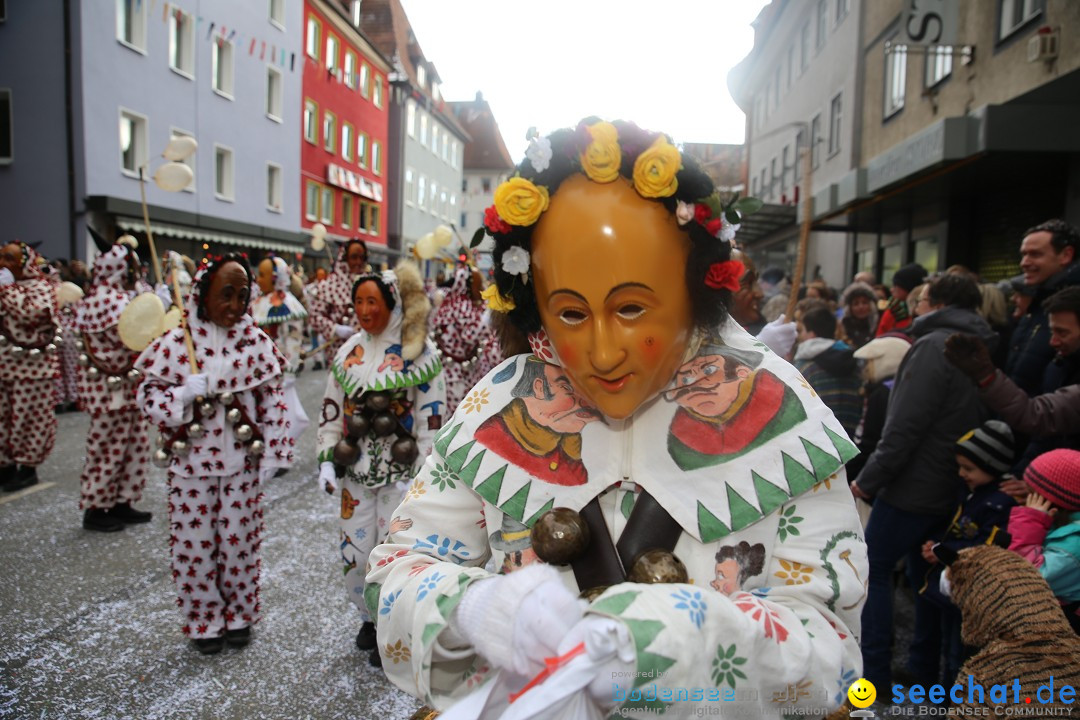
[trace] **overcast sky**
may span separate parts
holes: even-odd
[[[587,116],[631,120],[645,128],[669,133],[676,142],[742,143],[745,117],[732,100],[727,87],[727,72],[748,54],[754,42],[750,24],[767,0],[548,0],[544,2],[521,2],[517,0],[401,0],[427,59],[436,65],[446,100],[470,100],[479,90],[490,103],[513,161],[523,158],[528,127],[535,126],[542,134],[570,125]]]

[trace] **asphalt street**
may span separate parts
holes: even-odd
[[[83,531],[79,508],[79,475],[83,465],[88,418],[80,413],[60,414],[56,449],[39,469],[40,485],[0,499],[0,718],[140,718],[301,718],[406,720],[420,703],[393,687],[352,644],[360,623],[356,609],[345,599],[337,553],[336,501],[317,487],[314,426],[307,428],[297,452],[297,463],[288,474],[270,481],[264,491],[266,538],[263,546],[262,617],[251,646],[204,658],[183,639],[169,568],[165,472],[154,467],[139,508],[155,512],[151,523],[108,534]],[[298,388],[308,416],[316,422],[326,373],[308,371],[299,376]]]

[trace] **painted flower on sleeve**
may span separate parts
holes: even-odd
[[[692,622],[700,629],[704,619],[704,615],[707,605],[702,596],[701,592],[696,590],[692,591],[684,588],[675,593],[670,596],[678,601],[675,605],[676,609],[684,609],[688,611]]]
[[[712,678],[715,685],[719,686],[725,682],[735,689],[737,682],[736,678],[746,679],[746,675],[738,668],[747,662],[746,658],[736,656],[736,645],[732,645],[725,649],[722,645],[718,647],[717,654],[712,663]]]

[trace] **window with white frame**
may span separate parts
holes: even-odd
[[[192,79],[194,74],[194,17],[173,6],[169,6],[169,19],[168,23],[169,41],[169,64],[172,69]]]
[[[274,212],[282,212],[283,189],[282,170],[281,166],[273,163],[267,163],[267,209]]]
[[[307,55],[316,61],[320,60],[321,36],[321,23],[313,16],[309,15],[307,19],[306,30],[306,38],[305,43]]]
[[[888,47],[885,58],[884,109],[884,118],[887,118],[898,112],[904,107],[906,87],[907,46],[893,44]],[[894,42],[898,35],[893,35]]]
[[[410,99],[406,102],[407,130],[408,137],[415,137],[416,129],[416,102]]]
[[[324,111],[323,126],[323,140],[325,150],[332,153],[335,152],[336,134],[337,130],[336,117],[331,111]]]
[[[212,44],[212,71],[213,89],[218,93],[232,99],[234,86],[234,45],[219,36]]]
[[[421,110],[419,113],[420,126],[419,141],[422,146],[426,146],[428,141],[428,117],[426,113]]]
[[[342,210],[341,227],[347,229],[352,227],[352,220],[354,213],[354,200],[352,195],[346,192],[342,192]]]
[[[179,162],[188,166],[192,172],[192,180],[183,190],[189,192],[194,192],[196,188],[196,177],[197,179],[196,164],[197,150]],[[175,128],[170,129],[170,138],[185,137],[195,138],[193,133]]]
[[[335,194],[333,189],[328,187],[321,187],[320,214],[320,221],[325,224],[330,225],[334,225],[334,202]]]
[[[266,114],[275,121],[281,122],[283,117],[283,80],[282,73],[276,68],[271,65],[267,65]]]
[[[351,6],[350,11],[352,23],[354,27],[359,28],[361,24],[362,17],[361,10],[361,0],[351,0]]]
[[[772,198],[776,192],[776,186],[779,181],[779,176],[777,166],[778,161],[775,156],[770,160],[769,171],[769,176],[768,197]]]
[[[320,187],[318,183],[309,180],[306,185],[305,192],[305,219],[314,222],[318,220],[319,208]]]
[[[285,22],[285,0],[269,0],[269,20],[284,30]]]
[[[8,88],[0,88],[0,164],[10,164],[13,160],[14,139],[13,134],[13,105],[12,90]]]
[[[382,79],[378,76],[373,76],[373,96],[372,101],[375,106],[379,108],[383,108],[383,86]]]
[[[430,149],[434,154],[438,154],[440,130],[440,126],[436,123],[432,121],[431,132],[431,142]]]
[[[813,169],[817,169],[820,164],[821,126],[821,117],[819,113],[812,118],[810,127],[811,159],[811,165]]]
[[[801,28],[800,47],[800,74],[806,71],[809,65],[811,36],[810,33],[810,23],[806,21]]]
[[[999,39],[1004,39],[1042,12],[1045,0],[999,0]]]
[[[929,46],[925,56],[925,84],[927,88],[932,88],[950,75],[952,71],[953,57],[953,46]]]
[[[368,204],[362,200],[360,202],[357,228],[362,232],[367,232],[369,228],[369,221]]]
[[[339,58],[339,51],[340,43],[337,37],[328,33],[326,40],[326,52],[325,63],[329,72],[336,75],[340,69]]]
[[[415,191],[416,193],[414,173],[413,168],[407,167],[405,171],[405,202],[407,206],[415,206]]]
[[[832,100],[830,106],[830,123],[828,147],[828,151],[830,156],[837,152],[841,149],[842,102],[842,93],[838,93]]]
[[[787,76],[786,89],[790,89],[794,78],[795,64],[794,60],[795,54],[795,45],[791,44],[788,48],[787,55]]]
[[[799,130],[796,135],[794,159],[794,182],[797,183],[801,182],[803,164],[804,160],[802,155],[803,151],[806,147],[805,140],[805,134],[803,130]]]
[[[138,177],[139,169],[148,161],[148,145],[147,122],[146,117],[127,110],[120,110],[119,139],[121,170],[127,175]]]
[[[303,127],[304,137],[307,142],[314,144],[318,142],[318,105],[313,100],[305,99],[303,115]]]
[[[782,196],[787,194],[787,179],[786,181],[787,172],[790,166],[789,161],[790,147],[785,145],[782,151],[780,171],[780,192]]]
[[[820,0],[817,7],[816,30],[816,50],[820,52],[824,48],[827,34],[828,20],[828,0]]]
[[[458,142],[455,140],[451,142],[451,167],[456,169],[458,166]]]
[[[421,209],[426,209],[426,177],[421,173],[418,178],[417,189],[417,206]]]
[[[380,231],[380,209],[379,205],[369,204],[367,205],[368,215],[368,232],[374,235],[378,235]]]
[[[359,87],[362,97],[369,98],[370,94],[371,74],[370,67],[365,61],[361,60],[359,75]]]
[[[360,166],[364,168],[367,168],[369,164],[369,139],[366,133],[358,133],[357,146],[357,161]]]
[[[355,90],[357,86],[356,55],[350,51],[346,51],[344,63],[344,81],[347,87]]]
[[[230,201],[234,200],[234,180],[233,151],[229,148],[215,144],[215,195],[218,199]]]
[[[838,26],[850,11],[850,0],[836,0],[836,10],[835,21]]]
[[[444,162],[449,162],[449,133],[444,132],[442,139],[441,150],[441,155]]]
[[[377,175],[382,175],[381,156],[381,144],[377,141],[373,141],[371,144],[371,159],[370,166],[373,173]]]
[[[439,213],[444,219],[449,220],[447,212],[448,208],[448,194],[445,189],[440,191],[439,202]]]
[[[354,131],[353,126],[348,123],[343,123],[342,128],[341,148],[343,159],[351,162],[353,159],[353,151]]]
[[[417,83],[421,89],[426,89],[426,70],[422,64],[416,66],[416,71]]]
[[[452,193],[450,196],[448,212],[447,213],[447,218],[454,217],[457,213],[457,195]]]
[[[145,0],[116,0],[116,29],[118,41],[134,49],[145,52],[146,46],[146,23],[147,17]]]

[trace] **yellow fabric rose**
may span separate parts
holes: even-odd
[[[528,180],[520,177],[513,177],[497,187],[494,196],[494,202],[499,217],[510,225],[527,226],[534,224],[548,207],[549,195],[546,187],[535,185]]]
[[[634,187],[641,196],[649,198],[669,197],[675,193],[678,187],[676,175],[682,166],[680,152],[661,135],[651,146],[640,154],[634,163],[633,178]]]
[[[611,123],[599,122],[588,127],[593,140],[580,156],[580,163],[585,174],[595,182],[606,183],[614,181],[619,175],[621,160],[621,152],[618,142],[617,130]]]
[[[494,311],[507,313],[515,309],[516,305],[511,298],[500,294],[496,284],[492,283],[482,291],[481,295],[486,301],[488,307]]]

